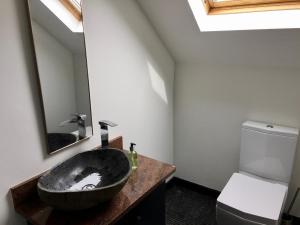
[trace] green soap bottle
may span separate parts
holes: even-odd
[[[134,170],[138,168],[138,158],[137,153],[134,148],[135,145],[136,147],[136,144],[134,143],[130,143],[130,150],[128,154],[129,156],[129,158],[131,165],[132,170]]]

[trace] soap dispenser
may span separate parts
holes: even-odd
[[[130,143],[129,159],[130,161],[132,170],[133,170],[137,169],[138,165],[138,158],[137,153],[134,148],[137,145],[134,143]]]

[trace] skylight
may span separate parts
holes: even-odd
[[[300,9],[300,0],[203,0],[203,3],[206,9],[208,14],[212,15],[219,14],[242,13],[249,12],[268,11],[279,10]]]
[[[190,6],[199,27],[201,31],[221,31],[244,30],[250,30],[273,29],[281,29],[300,28],[300,9],[280,10],[256,11],[251,11],[240,13],[219,13],[211,15],[207,6],[209,0],[188,0]],[[243,2],[254,2],[254,0],[217,0],[219,1],[214,3]],[[255,2],[260,1],[264,1],[262,0],[255,0]],[[297,3],[300,4],[300,0],[297,0]],[[276,0],[268,0],[273,2]],[[289,0],[285,0],[286,2]]]
[[[81,10],[81,0],[40,0],[57,18],[61,20],[61,22],[65,24],[72,32],[82,33],[83,31],[82,19]],[[76,8],[79,7],[78,9]]]

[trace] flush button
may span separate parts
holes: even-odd
[[[268,125],[265,127],[270,128],[274,128],[274,126],[272,125]]]

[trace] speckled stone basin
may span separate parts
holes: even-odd
[[[122,150],[110,148],[102,149],[84,152],[76,155],[53,168],[40,178],[37,185],[39,196],[45,203],[55,208],[65,210],[78,210],[90,208],[99,204],[107,201],[114,197],[123,187],[129,178],[131,171],[129,160]]]

